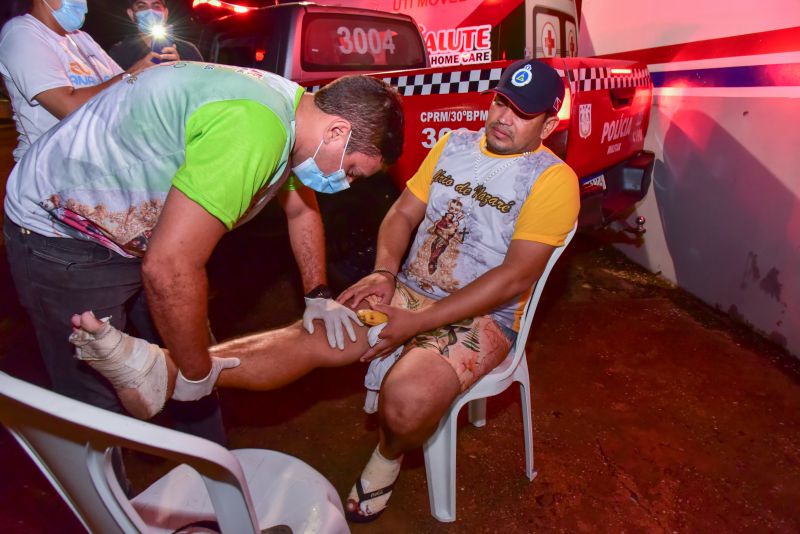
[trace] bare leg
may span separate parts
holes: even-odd
[[[317,367],[336,367],[355,362],[368,348],[366,336],[368,328],[355,326],[358,341],[346,344],[345,350],[331,349],[327,341],[324,328],[317,328],[312,336],[303,329],[301,321],[287,327],[234,339],[211,347],[209,351],[212,357],[238,357],[242,363],[237,367],[224,370],[220,375],[217,384],[223,387],[257,390],[275,389],[292,382]],[[140,418],[149,418],[156,414],[172,394],[178,370],[167,350],[150,345],[158,350],[155,356],[166,365],[166,392],[160,400],[148,400],[145,407],[141,387],[122,387],[118,384],[114,384],[121,401],[128,411]],[[88,312],[73,317],[74,336],[86,333],[93,335],[105,328],[103,323]],[[105,375],[104,369],[97,367],[97,362],[89,359],[88,363]],[[132,342],[139,344],[147,342],[123,335]],[[91,340],[88,349],[93,348]],[[120,344],[120,350],[126,347]]]
[[[217,383],[223,387],[256,390],[270,390],[289,384],[317,367],[340,367],[357,361],[368,348],[367,337],[368,327],[355,326],[357,341],[351,342],[347,339],[343,350],[331,349],[328,343],[324,327],[317,325],[314,334],[308,334],[302,326],[302,322],[298,322],[280,329],[258,333],[227,341],[214,346],[210,350],[210,355],[217,357],[238,357],[242,361],[240,366],[223,371]]]
[[[382,513],[391,495],[391,488],[398,477],[403,452],[422,446],[436,429],[440,420],[460,393],[460,383],[454,370],[443,358],[428,350],[412,349],[398,360],[386,377],[381,387],[379,407],[380,424],[379,445],[359,477],[360,491],[354,486],[349,495],[346,504],[348,519],[358,522],[374,520]]]
[[[379,413],[380,421],[379,444],[350,493],[346,502],[347,517],[352,521],[362,522],[374,520],[385,509],[400,470],[403,452],[423,445],[437,429],[441,419],[462,391],[499,364],[508,353],[510,341],[491,318],[481,317],[473,320],[469,333],[463,331],[453,340],[441,330],[423,334],[422,344],[419,336],[411,343],[408,352],[398,360],[384,379],[379,398]],[[480,339],[479,346],[475,347],[474,339]],[[439,347],[443,354],[429,346]]]
[[[400,359],[387,376],[381,389],[379,406],[380,426],[380,436],[379,449],[385,458],[397,458],[406,451],[422,446],[437,428],[440,420],[461,392],[460,383],[452,367],[441,357],[428,350],[413,349]]]

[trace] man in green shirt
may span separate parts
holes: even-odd
[[[325,287],[324,234],[313,190],[332,194],[348,187],[351,180],[371,175],[398,158],[402,147],[403,116],[396,92],[380,80],[361,76],[343,77],[311,95],[293,82],[263,71],[208,64],[180,62],[153,67],[104,91],[43,136],[14,168],[7,183],[5,234],[12,274],[22,302],[32,319],[48,372],[57,392],[109,409],[122,410],[108,384],[74,358],[68,338],[72,313],[90,308],[122,330],[132,306],[146,301],[159,335],[180,368],[179,384],[172,398],[183,402],[208,396],[222,367],[237,364],[234,360],[212,360],[209,355],[206,263],[222,235],[251,218],[271,199],[277,197],[287,215],[290,240],[307,293],[304,325],[313,333],[315,319],[323,320],[330,346],[343,348],[345,331],[355,341],[352,323],[360,324],[352,311],[331,299]]]

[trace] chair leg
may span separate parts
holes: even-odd
[[[530,383],[526,380],[519,380],[521,406],[523,425],[525,456],[525,472],[528,479],[532,481],[538,473],[534,469],[534,453],[532,435],[532,417],[530,391]]]
[[[439,426],[434,434],[424,445],[424,454],[431,512],[436,519],[443,522],[454,522],[456,515],[456,471],[456,427],[458,410],[451,410],[448,416],[442,419]]]
[[[486,423],[486,398],[472,400],[468,404],[468,414],[470,423],[476,427],[483,427]]]

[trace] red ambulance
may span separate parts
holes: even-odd
[[[480,94],[497,82],[504,67],[517,58],[536,56],[561,72],[567,92],[558,129],[545,143],[578,173],[582,192],[581,226],[598,227],[627,214],[645,195],[650,185],[654,156],[643,148],[652,99],[652,83],[646,66],[637,62],[577,57],[577,27],[573,0],[371,0],[370,6],[386,2],[396,13],[354,7],[293,3],[257,8],[244,8],[216,0],[194,0],[197,8],[211,1],[234,12],[211,21],[200,44],[210,61],[268,70],[294,80],[312,90],[340,75],[365,72],[389,81],[402,95],[406,120],[404,154],[387,177],[371,178],[332,199],[320,198],[321,207],[333,229],[328,233],[339,236],[341,230],[354,235],[350,242],[371,242],[385,211],[438,138],[450,130],[464,127],[475,130],[483,128],[491,95]],[[372,208],[362,221],[347,220],[350,213],[363,213],[365,204]],[[371,249],[362,254],[367,265]],[[352,4],[364,5],[368,0],[354,0]],[[333,251],[342,244],[332,243]]]

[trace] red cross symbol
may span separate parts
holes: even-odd
[[[553,37],[554,36],[554,32],[552,24],[548,22],[544,25],[543,30],[543,42],[545,54],[547,57],[551,57],[554,55],[555,41]]]

